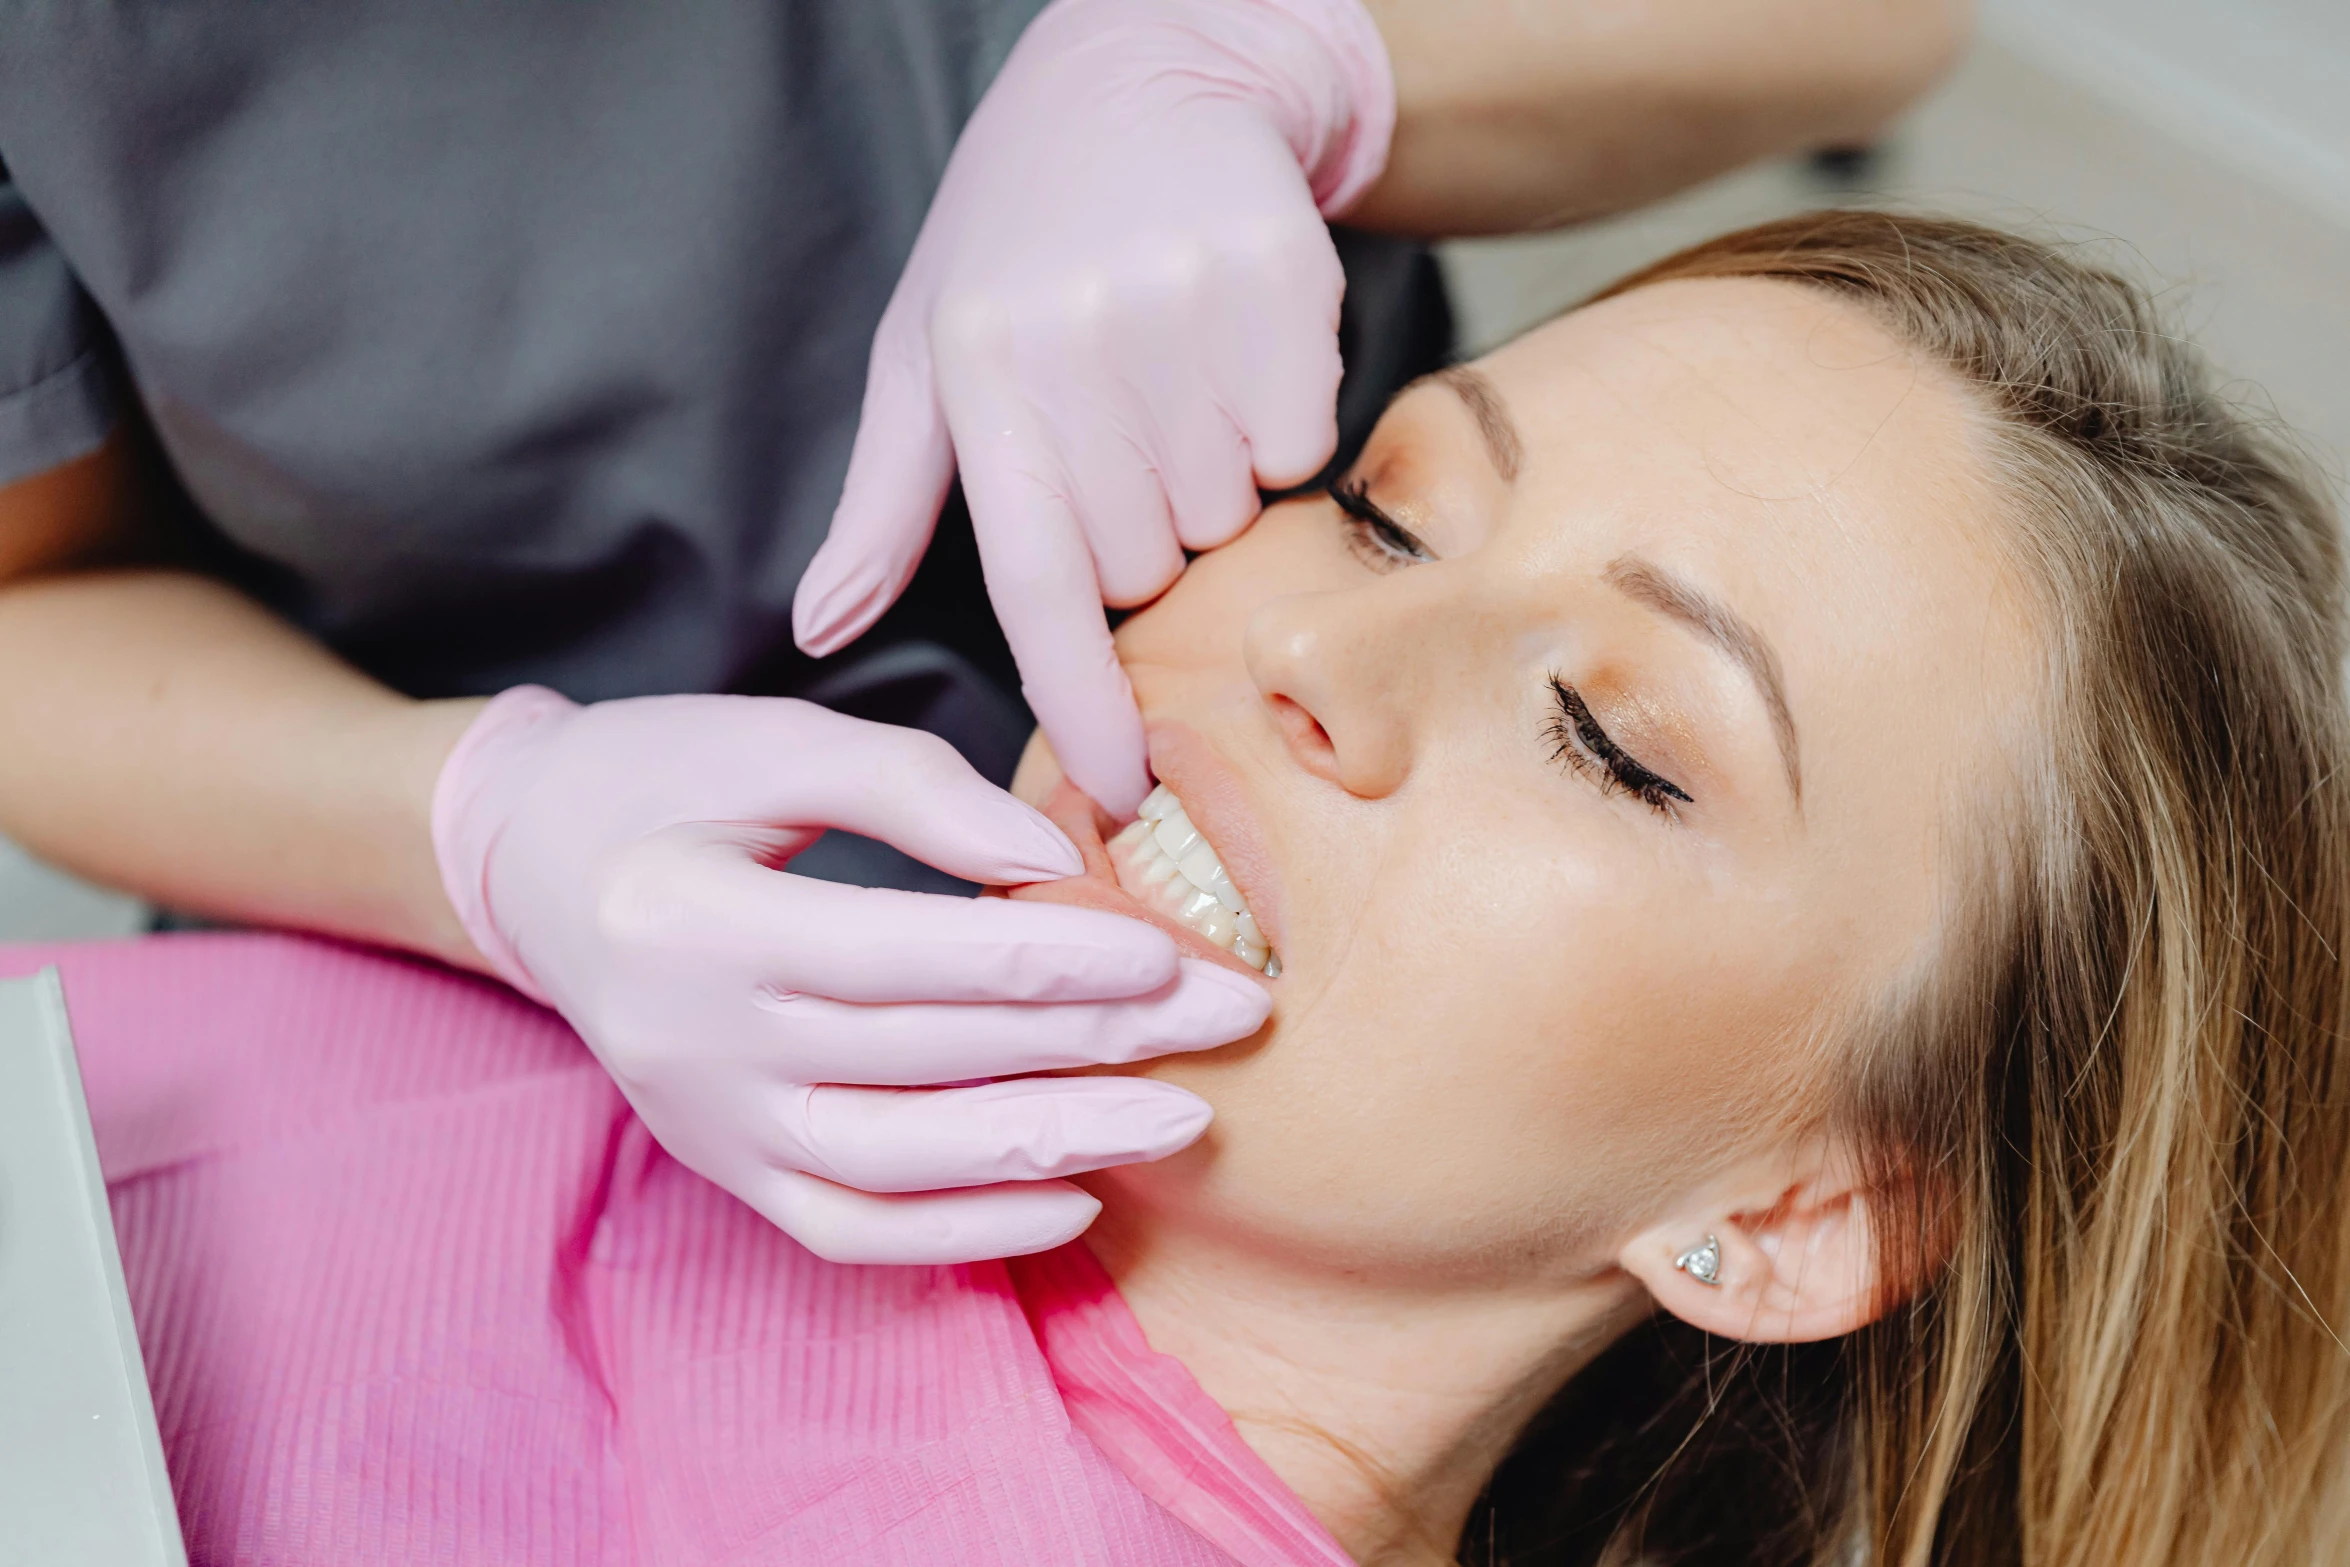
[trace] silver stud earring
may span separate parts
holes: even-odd
[[[1720,1283],[1721,1248],[1716,1236],[1709,1234],[1701,1244],[1679,1255],[1675,1260],[1675,1267],[1688,1274],[1698,1282],[1710,1287],[1718,1287]]]

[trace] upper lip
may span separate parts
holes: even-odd
[[[1283,916],[1277,871],[1237,774],[1196,731],[1178,721],[1158,720],[1147,725],[1148,752],[1153,772],[1180,801],[1186,813],[1216,853],[1274,952],[1286,955]]]

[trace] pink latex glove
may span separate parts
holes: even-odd
[[[1194,551],[1229,541],[1257,514],[1258,490],[1307,480],[1334,450],[1342,271],[1322,220],[1362,194],[1382,170],[1396,107],[1384,44],[1357,0],[1055,0],[1029,26],[962,134],[876,338],[844,495],[795,600],[795,637],[810,654],[831,653],[870,626],[913,576],[958,463],[992,599],[1022,673],[1026,695],[1071,779],[1112,812],[1131,812],[1149,787],[1141,724],[1099,606],[1144,603],[1168,586]]]
[[[789,700],[719,696],[656,697],[579,706],[544,688],[518,687],[493,700],[451,751],[435,790],[433,835],[445,886],[471,938],[502,977],[576,1026],[663,1147],[823,1256],[840,1262],[952,1262],[1046,1250],[1083,1231],[1099,1204],[1060,1176],[1165,1155],[1195,1140],[1210,1119],[1205,1102],[1175,1087],[1127,1077],[1039,1078],[925,1090],[912,1088],[1214,1046],[1253,1033],[1270,1010],[1263,987],[1217,966],[1179,957],[1168,936],[1138,921],[1063,906],[847,887],[788,874],[781,864],[831,826],[879,839],[966,880],[1009,884],[1078,874],[1082,860],[1057,827],[979,777],[944,740]]]

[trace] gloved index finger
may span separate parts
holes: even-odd
[[[640,844],[638,853],[674,852],[694,857],[690,908],[668,899],[648,911],[659,924],[639,934],[644,941],[731,957],[781,989],[855,1002],[1047,1002],[1116,1000],[1155,991],[1176,979],[1178,958],[1172,938],[1140,920],[1060,905],[852,887],[771,870],[746,855],[697,849],[678,828],[667,845]]]
[[[949,415],[989,594],[1022,676],[1023,691],[1070,779],[1106,809],[1122,816],[1137,809],[1149,786],[1143,728],[1129,682],[1117,658],[1103,609],[1100,581],[1083,528],[1062,487],[1050,478],[1060,468],[1025,415],[1008,409],[995,416],[950,407]]]
[[[950,743],[925,731],[877,723],[794,702],[788,722],[766,735],[744,737],[770,756],[767,764],[744,772],[764,780],[757,797],[736,802],[781,825],[834,827],[884,842],[951,875],[988,884],[1014,884],[1075,876],[1083,870],[1082,857],[1060,828],[1042,814],[982,777]],[[798,766],[811,746],[822,748],[823,767]]]

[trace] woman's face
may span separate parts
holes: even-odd
[[[1335,497],[1277,505],[1234,544],[1205,556],[1116,639],[1151,732],[1154,768],[1214,847],[1279,958],[1273,1021],[1251,1042],[1133,1068],[1198,1091],[1218,1110],[1212,1134],[1179,1157],[1090,1179],[1104,1195],[1353,1269],[1472,1278],[1604,1268],[1615,1245],[1713,1172],[1804,1122],[1823,1009],[1883,984],[1927,945],[1938,914],[1949,802],[1975,789],[2032,704],[2028,628],[2000,570],[1977,418],[1953,378],[1917,360],[1858,308],[1784,283],[1702,280],[1653,286],[1568,316],[1398,399]],[[1094,880],[1035,892],[1129,909],[1090,843]]]

